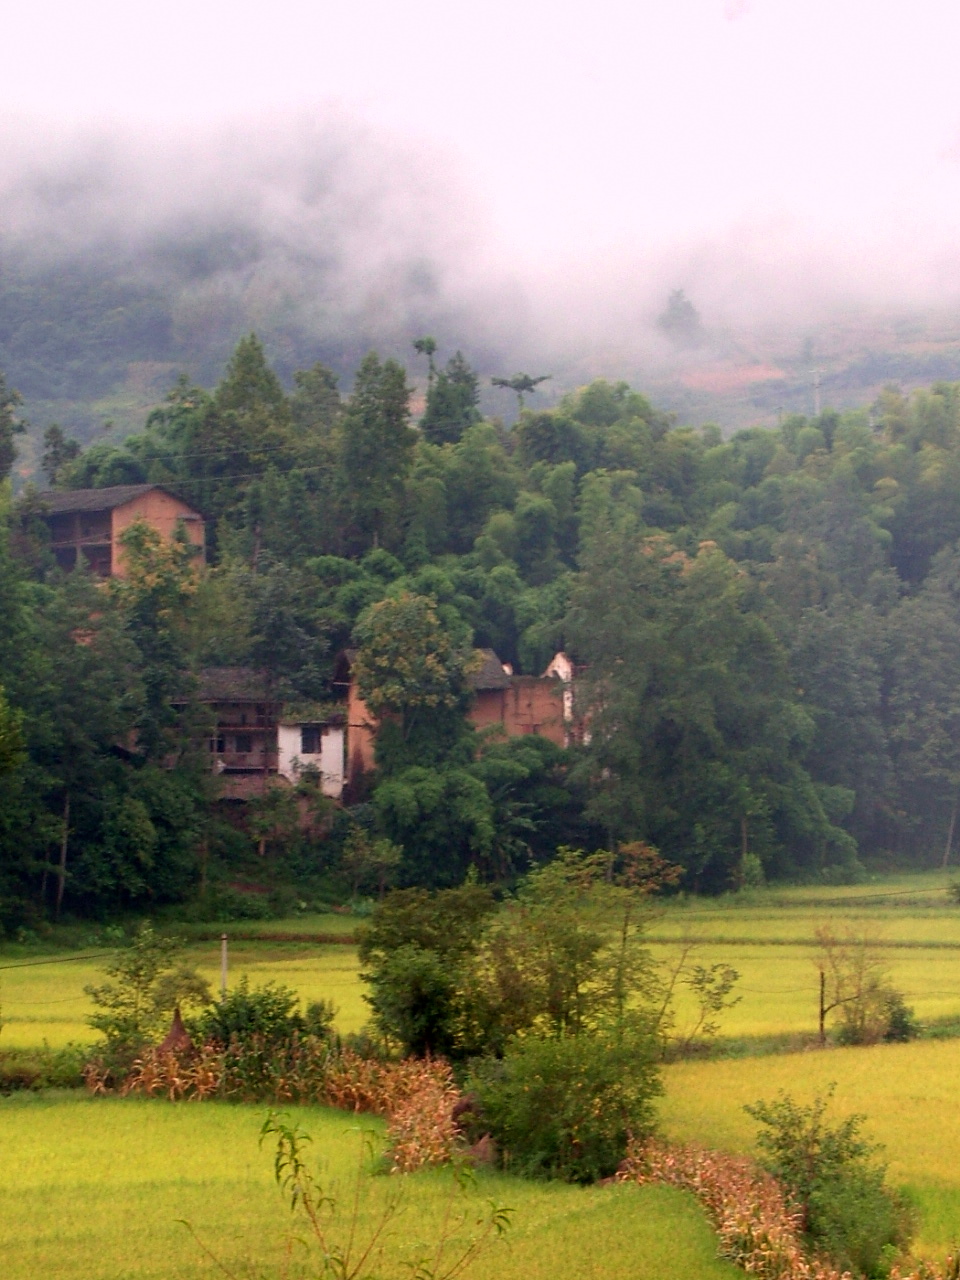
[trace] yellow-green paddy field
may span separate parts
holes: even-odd
[[[742,1105],[786,1091],[805,1101],[835,1082],[836,1113],[864,1112],[868,1137],[883,1144],[891,1181],[906,1190],[918,1206],[918,1252],[936,1257],[960,1239],[960,1039],[946,1038],[864,1048],[817,1048],[816,930],[825,927],[869,937],[921,1023],[947,1032],[960,1021],[960,908],[947,893],[950,873],[928,873],[845,888],[764,890],[716,901],[681,900],[655,913],[649,927],[651,951],[665,962],[689,945],[702,963],[726,962],[738,969],[740,1002],[724,1015],[722,1034],[737,1055],[667,1065],[660,1123],[668,1137],[739,1151],[752,1151],[755,1128]],[[290,1216],[273,1184],[269,1150],[257,1147],[263,1107],[92,1098],[68,1091],[0,1097],[0,1276],[5,1280],[118,1280],[122,1277],[195,1277],[219,1275],[279,1275]],[[514,1209],[507,1238],[484,1253],[470,1273],[476,1277],[685,1277],[735,1276],[735,1269],[716,1260],[713,1237],[693,1199],[661,1188],[603,1187],[581,1189],[529,1182],[483,1173],[473,1195]],[[349,917],[334,916],[229,928],[230,979],[285,982],[308,1000],[324,997],[338,1005],[341,1031],[358,1030],[366,1016]],[[108,952],[93,940],[75,951],[11,944],[0,950],[0,1050],[90,1040],[84,985],[96,981]],[[398,1257],[413,1257],[419,1240],[430,1238],[450,1203],[448,1175],[437,1172],[407,1177],[390,1247]],[[352,1117],[312,1108],[297,1114],[329,1179],[346,1187],[359,1147]],[[190,955],[214,983],[219,975],[219,935],[195,930]],[[376,1194],[397,1180],[373,1178]],[[376,1205],[360,1210],[374,1222]]]

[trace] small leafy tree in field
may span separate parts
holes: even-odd
[[[683,943],[673,961],[664,963],[662,970],[662,984],[657,1023],[663,1056],[685,1056],[717,1035],[720,1029],[719,1014],[739,1003],[741,997],[732,994],[740,975],[736,969],[725,963],[701,964],[695,960],[696,944],[688,941]],[[680,987],[685,987],[693,999],[696,1012],[683,1024],[678,1022],[675,1010],[675,998]]]
[[[892,984],[884,961],[876,946],[864,937],[859,937],[850,932],[841,937],[826,927],[817,929],[818,953],[816,960],[820,982],[819,1038],[821,1044],[826,1044],[826,1018],[833,1013],[839,1018],[839,1040],[846,1044],[872,1044],[884,1039],[909,1040],[917,1034],[911,1010],[906,1007],[902,995]]]
[[[119,951],[104,972],[109,981],[99,985],[88,985],[84,989],[99,1010],[88,1018],[88,1024],[104,1035],[108,1053],[121,1055],[134,1053],[146,1043],[162,1035],[175,1008],[208,1005],[211,1000],[209,985],[184,959],[182,939],[158,934],[149,922],[144,922],[128,945]]]
[[[801,1105],[782,1092],[774,1102],[760,1101],[744,1108],[763,1127],[757,1139],[767,1170],[784,1184],[802,1214],[801,1228],[812,1246],[830,1256],[842,1268],[867,1277],[887,1276],[898,1251],[904,1250],[909,1242],[911,1222],[905,1204],[885,1183],[886,1166],[876,1159],[877,1147],[860,1136],[865,1117],[856,1113],[833,1125],[824,1118],[833,1090],[832,1085],[825,1096],[817,1096],[810,1105]]]

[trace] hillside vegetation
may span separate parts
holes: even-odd
[[[592,382],[547,411],[533,407],[539,375],[503,378],[522,404],[514,429],[482,418],[470,361],[417,340],[430,391],[417,423],[404,367],[368,354],[348,398],[322,365],[297,373],[287,394],[254,336],[241,341],[213,393],[181,381],[140,434],[79,451],[63,433],[48,433],[45,467],[57,487],[95,487],[148,481],[166,486],[205,514],[211,568],[198,575],[188,550],[137,534],[127,544],[131,574],[107,587],[55,570],[34,493],[7,509],[0,559],[0,746],[0,917],[6,929],[33,928],[50,912],[97,915],[189,903],[221,917],[240,910],[235,886],[273,887],[275,911],[344,900],[364,878],[347,870],[388,840],[400,885],[456,885],[472,867],[481,879],[507,884],[566,845],[594,849],[643,839],[682,869],[682,887],[713,892],[787,878],[834,883],[857,881],[867,863],[919,867],[952,863],[960,778],[960,550],[960,385],[940,384],[907,398],[891,387],[869,410],[787,418],[778,429],[721,433],[678,426],[625,383]],[[203,708],[189,705],[193,674],[210,665],[249,665],[266,671],[279,698],[322,703],[336,697],[334,657],[351,643],[370,656],[367,696],[394,725],[380,736],[376,773],[311,836],[274,800],[242,826],[227,823],[198,741]],[[577,715],[587,734],[566,751],[534,735],[500,742],[475,733],[466,721],[471,647],[491,648],[516,671],[537,674],[561,646],[578,663]],[[9,471],[18,439],[17,397],[4,390],[0,453]],[[429,694],[402,676],[410,656],[443,674]]]

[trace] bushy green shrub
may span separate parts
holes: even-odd
[[[418,889],[394,891],[374,908],[370,922],[359,929],[359,955],[370,994],[366,998],[373,1012],[375,1027],[383,1036],[398,1043],[406,1054],[440,1053],[454,1057],[459,1023],[463,1021],[461,1010],[462,969],[478,945],[484,923],[494,908],[490,891],[470,882],[458,888],[434,892]]]
[[[402,1045],[405,1053],[421,1056],[428,1054],[451,1055],[455,1046],[458,999],[457,970],[436,952],[411,944],[406,944],[389,953],[378,966],[368,999],[376,1024]]]
[[[915,1017],[913,1009],[906,1005],[903,994],[894,989],[888,995],[885,1005],[885,1012],[887,1023],[884,1040],[888,1042],[905,1042],[915,1039],[919,1035],[920,1029]]]
[[[19,1048],[0,1051],[0,1094],[23,1090],[79,1087],[83,1081],[83,1068],[89,1053],[87,1046],[71,1044],[58,1049],[51,1049],[48,1045],[41,1048]]]
[[[294,1032],[303,1031],[303,1019],[299,1010],[299,998],[296,992],[289,988],[271,981],[259,987],[251,987],[247,977],[243,976],[235,988],[220,1001],[206,1010],[197,1021],[196,1028],[202,1039],[211,1040],[227,1046],[233,1038],[245,1044],[258,1037],[266,1044],[273,1045],[289,1040]]]
[[[503,1165],[516,1172],[585,1183],[613,1174],[624,1157],[629,1139],[649,1136],[654,1124],[653,1101],[662,1091],[653,1036],[636,1029],[621,1036],[605,1033],[542,1039],[532,1037],[512,1042],[502,1060],[485,1060],[474,1070],[465,1087],[478,1099],[479,1121],[495,1139]]]
[[[824,1117],[833,1089],[807,1106],[799,1104],[782,1092],[774,1102],[760,1101],[744,1109],[764,1127],[757,1138],[768,1170],[784,1184],[801,1211],[803,1232],[813,1247],[829,1255],[840,1268],[869,1278],[887,1275],[898,1251],[907,1248],[912,1224],[909,1209],[899,1196],[885,1185],[885,1166],[876,1159],[877,1148],[860,1136],[864,1116],[855,1114],[831,1126]]]

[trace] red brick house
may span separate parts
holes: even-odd
[[[491,649],[477,650],[480,664],[469,680],[475,696],[466,718],[477,728],[496,736],[513,737],[536,733],[560,746],[568,746],[574,733],[573,693],[574,666],[566,656],[558,653],[542,676],[517,676]],[[346,781],[353,784],[362,773],[375,768],[375,745],[378,722],[363,700],[352,677],[352,664],[355,650],[346,650],[339,657],[335,678],[346,702]]]
[[[39,494],[40,513],[50,531],[52,549],[58,565],[68,572],[83,562],[99,577],[124,576],[121,535],[134,521],[143,520],[167,539],[172,539],[181,526],[202,555],[205,544],[204,520],[201,514],[161,486],[149,484],[115,486],[101,489],[53,490]]]

